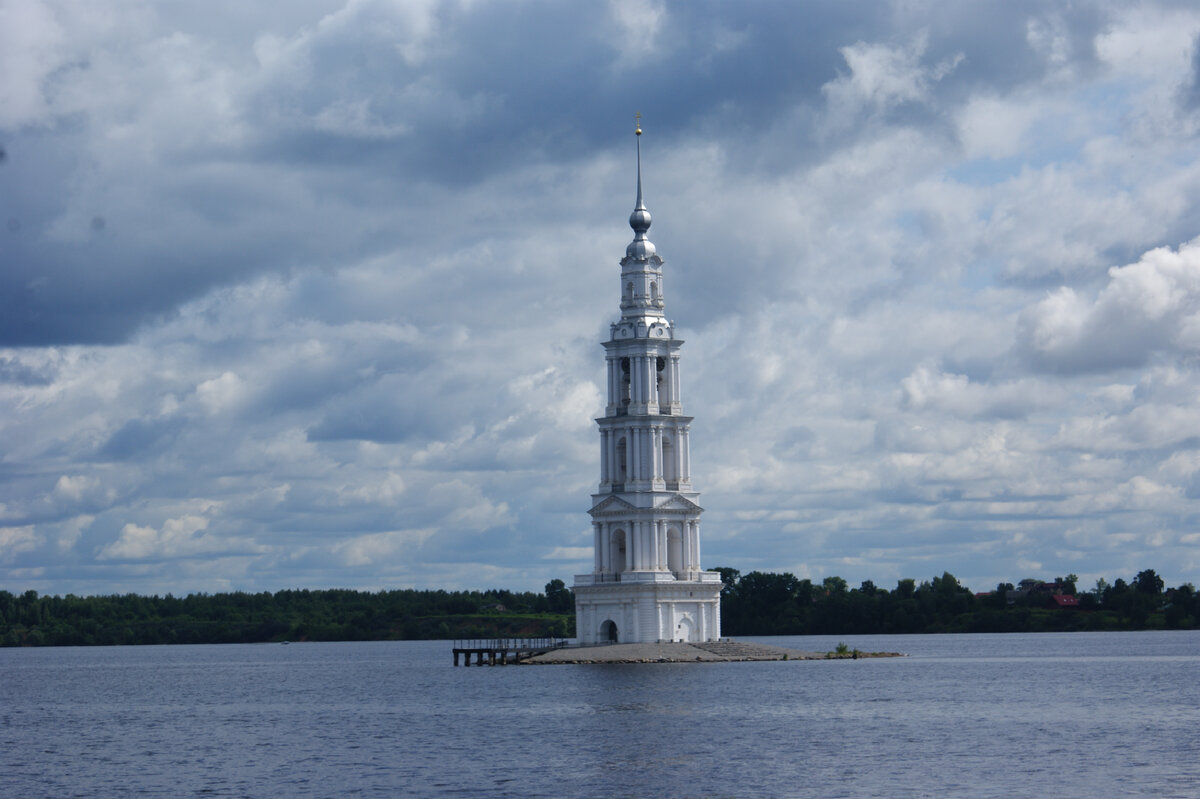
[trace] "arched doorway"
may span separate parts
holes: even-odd
[[[676,630],[675,641],[686,642],[693,640],[693,634],[694,626],[690,616],[684,616],[678,621]]]
[[[606,620],[601,624],[598,638],[600,642],[618,643],[618,630],[616,624],[611,620]]]

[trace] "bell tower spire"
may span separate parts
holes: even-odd
[[[637,193],[635,211],[635,216],[638,211],[645,212],[645,221],[644,226],[640,230],[638,224],[635,220],[634,215],[631,215],[630,223],[636,233],[643,235],[649,227],[651,223],[650,217],[644,206],[643,200],[642,187],[640,143],[640,139],[642,132],[640,124],[641,115],[639,111],[636,115],[635,132],[637,147]]]
[[[655,323],[665,324],[664,315],[662,260],[657,254],[656,246],[649,240],[647,233],[652,223],[652,218],[644,203],[643,194],[640,144],[642,133],[639,112],[635,132],[637,147],[637,183],[635,207],[629,218],[629,224],[634,233],[634,238],[627,247],[625,257],[621,262],[621,308],[623,320],[639,321],[648,326]]]
[[[664,315],[663,262],[647,235],[652,220],[643,200],[640,142],[642,134],[640,112],[635,129],[637,148],[637,190],[635,207],[628,221],[635,235],[620,263],[620,319],[610,325],[610,339],[605,342],[608,397],[604,416],[596,420],[600,431],[600,485],[593,499],[594,566],[591,574],[575,575],[577,634],[582,644],[605,642],[708,641],[720,638],[720,574],[700,570],[699,495],[692,487],[689,438],[691,417],[683,416],[679,375],[681,341]]]

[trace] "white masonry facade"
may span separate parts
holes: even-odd
[[[629,221],[635,235],[620,263],[620,320],[611,324],[609,340],[605,342],[607,373],[607,403],[604,416],[598,419],[601,444],[600,484],[589,512],[593,520],[594,562],[591,574],[575,575],[577,638],[582,645],[610,642],[713,641],[720,639],[720,574],[700,570],[700,496],[692,487],[689,442],[691,417],[683,415],[680,388],[680,351],[682,343],[664,314],[663,261],[646,235],[652,220],[642,201],[639,125],[636,205]]]

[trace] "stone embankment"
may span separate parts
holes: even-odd
[[[554,650],[520,661],[525,664],[657,663],[758,661],[844,659],[858,658],[901,657],[901,653],[869,653],[861,652],[833,653],[802,651],[760,643],[732,641],[692,643],[617,644],[587,647],[569,647]]]

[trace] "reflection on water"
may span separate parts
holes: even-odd
[[[1200,632],[763,638],[804,650],[831,651],[840,641],[858,649],[908,652],[904,659],[843,661],[454,668],[446,642],[413,642],[0,650],[0,786],[11,796],[180,796],[358,796],[811,797],[1020,796],[1068,787],[1076,795],[1188,797],[1200,796]]]

